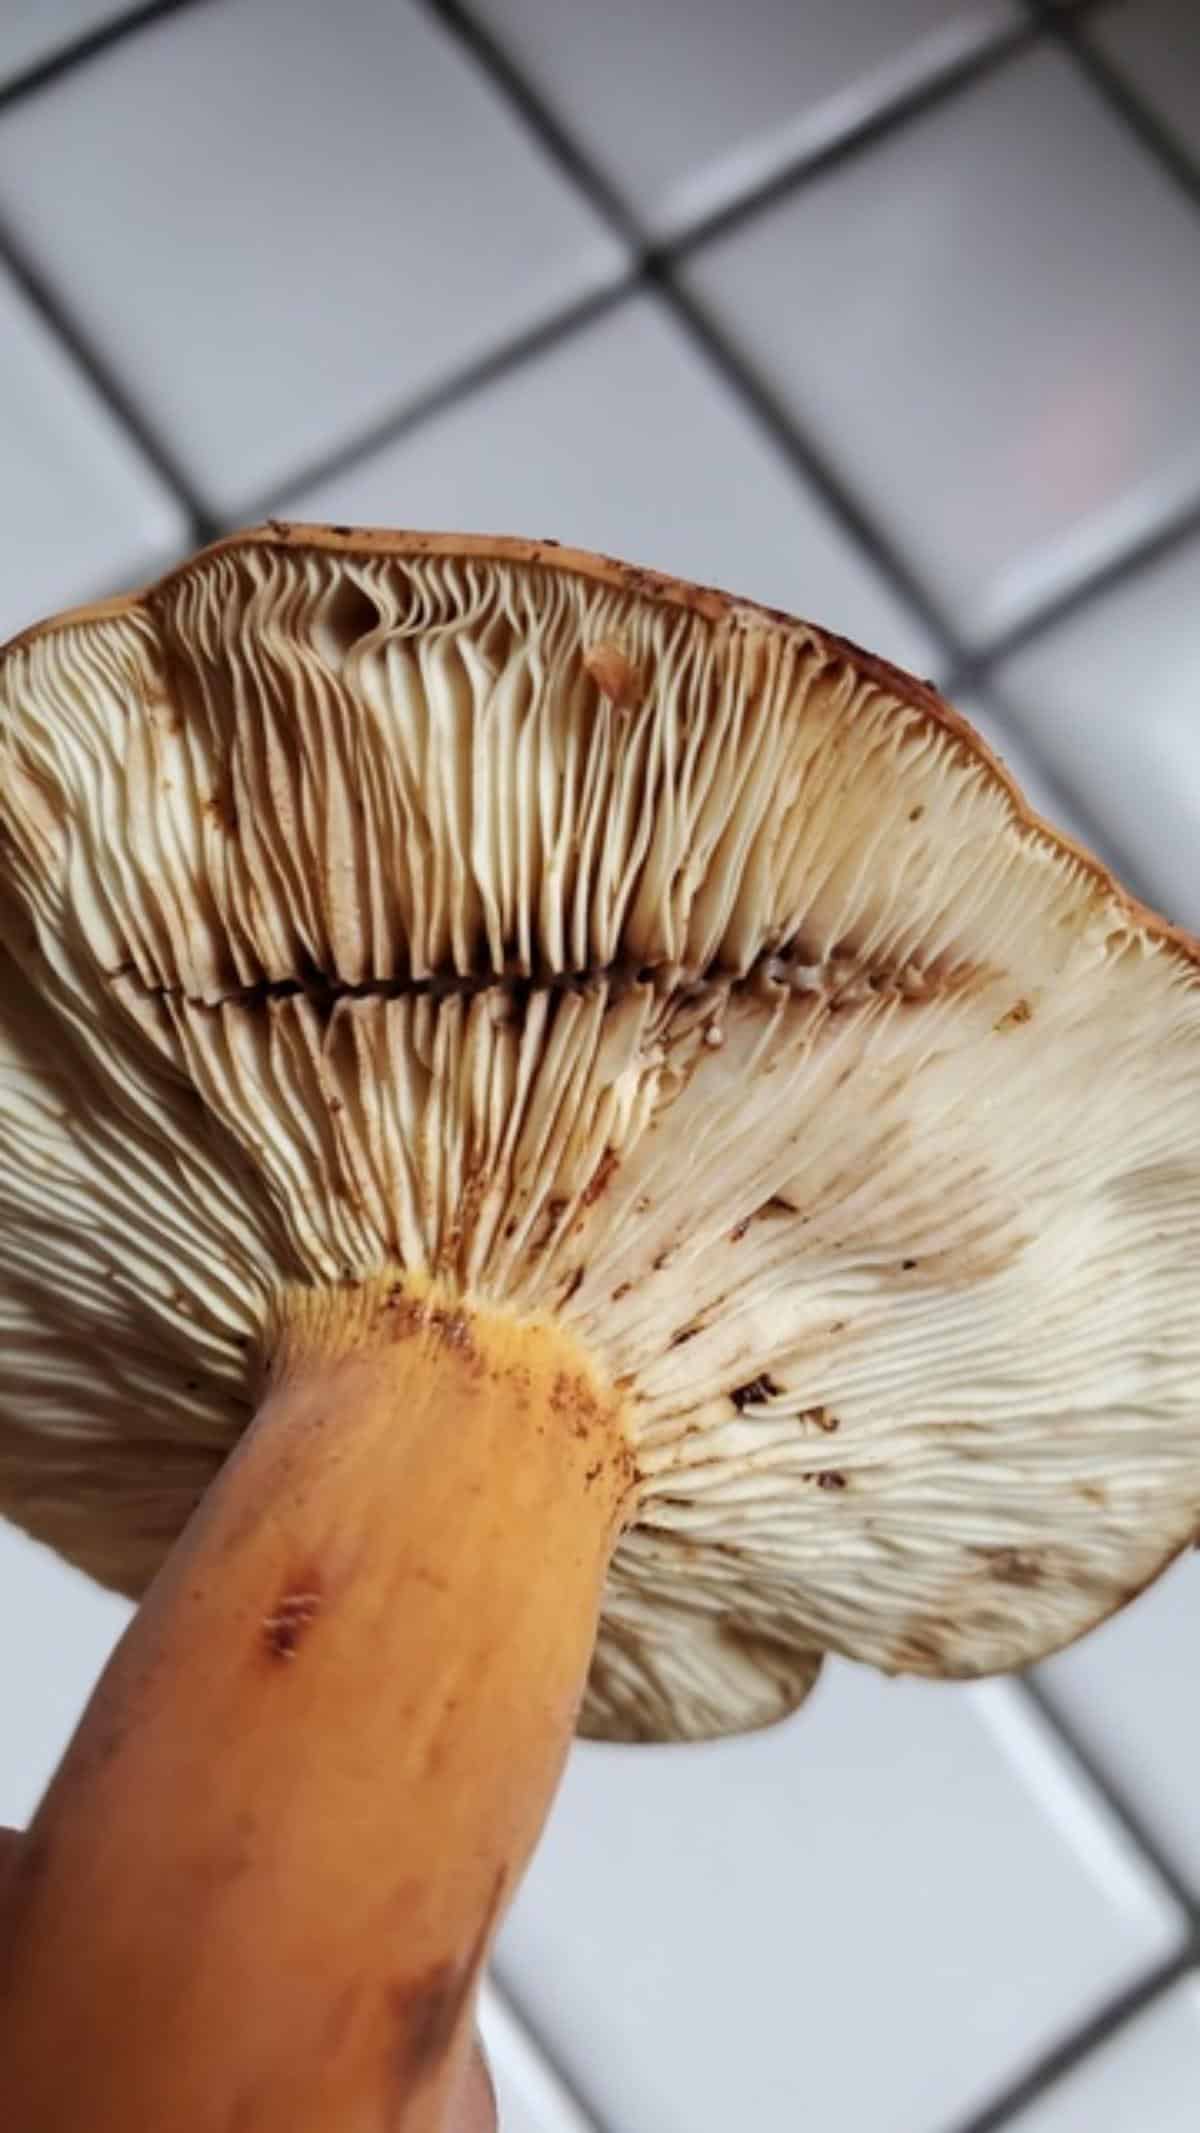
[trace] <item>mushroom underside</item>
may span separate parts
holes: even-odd
[[[199,559],[139,604],[26,639],[0,666],[0,938],[0,1508],[110,1585],[142,1590],[251,1416],[285,1287],[354,1288],[395,1267],[530,1318],[560,1318],[624,1397],[639,1473],[637,1513],[614,1552],[581,1728],[603,1737],[700,1737],[765,1723],[797,1705],[829,1650],[893,1670],[969,1675],[1020,1665],[1071,1639],[1143,1586],[1200,1528],[1193,1268],[1200,1235],[1200,1175],[1189,1125],[1200,1032],[1196,962],[1072,850],[1024,814],[983,750],[813,629],[674,607],[639,583],[605,583],[547,564],[311,550],[265,540]]]

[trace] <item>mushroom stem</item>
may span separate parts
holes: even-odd
[[[399,2133],[441,2129],[468,2064],[476,1989],[494,1932],[546,1817],[572,1734],[593,1646],[604,1571],[631,1494],[634,1469],[618,1406],[569,1336],[399,1282],[291,1301],[259,1417],[210,1490],[116,1650],[20,1850],[0,1946],[0,2122],[24,2133]]]

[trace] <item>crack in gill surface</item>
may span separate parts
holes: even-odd
[[[695,1001],[732,992],[756,994],[771,1003],[789,996],[821,998],[829,1005],[854,1005],[878,996],[916,1001],[976,973],[967,966],[935,973],[914,962],[867,961],[844,950],[819,959],[796,941],[764,948],[741,970],[715,960],[700,968],[666,962],[650,963],[619,959],[568,970],[445,971],[350,982],[313,967],[292,978],[255,981],[207,996],[190,993],[181,985],[149,984],[129,962],[108,973],[112,982],[130,984],[146,998],[178,1001],[206,1011],[228,1006],[252,1009],[300,997],[330,1014],[341,1001],[472,998],[490,994],[518,1006],[536,991],[578,995],[602,988],[614,999],[638,987],[651,987],[659,996]]]

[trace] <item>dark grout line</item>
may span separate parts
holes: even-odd
[[[130,8],[124,13],[71,41],[0,85],[0,115],[44,90],[54,86],[75,71],[159,21],[206,3],[206,0],[145,0],[145,4]]]
[[[651,271],[658,272],[788,196],[809,181],[872,147],[1032,49],[1040,39],[1036,25],[1018,23],[900,92],[866,117],[813,150],[806,151],[740,195],[662,243],[652,238],[614,185],[582,149],[500,43],[462,0],[424,0],[425,6],[468,48],[476,62],[503,90],[553,160]]]
[[[0,265],[6,267],[27,300],[100,399],[129,442],[185,514],[189,546],[200,546],[220,530],[219,520],[198,498],[171,449],[146,421],[121,380],[78,327],[40,272],[9,231],[0,227]],[[0,85],[0,117],[140,34],[209,0],[148,0],[75,39]]]
[[[196,495],[173,453],[145,421],[123,383],[81,332],[42,275],[22,251],[6,228],[0,225],[0,265],[7,268],[23,295],[85,378],[145,462],[186,514],[191,545],[200,545],[218,532],[218,521]]]
[[[1054,597],[966,659],[955,671],[959,686],[974,686],[1007,660],[1034,644],[1108,593],[1137,578],[1200,534],[1200,501],[1198,497],[1062,593]]]
[[[1093,89],[1184,196],[1193,209],[1200,207],[1200,167],[1143,99],[1117,65],[1111,62],[1089,32],[1088,18],[1095,15],[1095,7],[1079,10],[1057,8],[1048,0],[1024,0],[1032,25],[1066,53]]]
[[[1112,1997],[1065,2038],[1045,2052],[978,2113],[954,2126],[953,2133],[999,2133],[1059,2082],[1159,2000],[1194,1968],[1200,1949],[1191,1945]]]
[[[934,638],[941,668],[951,674],[945,693],[987,686],[998,663],[1031,643],[1170,551],[1200,527],[1200,502],[1189,507],[978,650],[965,644],[932,591],[912,572],[900,551],[812,438],[804,435],[768,387],[674,276],[674,263],[762,208],[787,196],[841,158],[865,148],[1053,36],[1078,45],[1080,24],[1097,11],[1098,0],[1078,0],[1074,10],[1059,10],[1045,0],[1024,0],[1029,20],[908,93],[827,149],[801,161],[665,246],[654,246],[637,219],[492,34],[477,21],[467,0],[422,0],[428,11],[456,36],[513,107],[550,159],[635,254],[637,264],[629,286],[651,289],[794,471],[819,494],[850,538]],[[486,380],[482,373],[462,381],[463,392]],[[1046,770],[1047,785],[1057,784],[1053,772]]]
[[[285,483],[261,495],[240,514],[238,523],[249,523],[285,513],[291,501],[312,486],[358,467],[433,419],[567,341],[631,299],[642,284],[635,271],[620,280],[581,299],[543,323],[529,329],[443,381],[423,395],[408,402],[346,443],[290,472]]]
[[[459,0],[422,0],[428,11],[459,40],[494,86],[507,100],[558,171],[587,198],[609,227],[632,251],[637,262],[636,283],[651,288],[795,474],[802,475],[874,568],[935,637],[943,665],[953,666],[965,659],[965,649],[931,593],[909,569],[902,556],[813,439],[805,435],[692,296],[675,281],[668,255],[655,250],[635,217],[495,39]]]
[[[1105,1808],[1187,1918],[1191,1941],[1200,1944],[1200,1894],[1170,1858],[1118,1781],[1114,1779],[1086,1745],[1067,1716],[1060,1709],[1052,1693],[1035,1674],[1022,1675],[1017,1685],[1045,1723],[1051,1727],[1070,1757],[1103,1800]]]
[[[667,275],[650,270],[647,279],[666,307],[782,459],[816,493],[853,544],[935,640],[941,667],[955,669],[964,663],[968,654],[947,614],[919,578],[910,569],[901,552],[841,476],[833,460],[791,418],[765,380],[760,378],[694,297]]]
[[[423,0],[426,10],[463,43],[512,104],[551,159],[634,254],[628,275],[523,333],[298,471],[248,505],[231,523],[242,524],[285,511],[305,489],[353,468],[606,316],[641,290],[653,293],[800,480],[819,495],[853,544],[935,639],[943,693],[952,699],[977,691],[992,700],[1051,794],[1077,821],[1128,887],[1138,893],[1137,875],[1062,782],[1020,720],[1007,711],[993,680],[999,665],[1200,531],[1200,501],[982,648],[965,646],[947,615],[818,446],[801,432],[772,393],[673,274],[673,264],[843,160],[953,97],[1034,46],[1042,29],[1058,30],[1059,10],[1026,0],[1031,22],[1003,35],[906,93],[838,140],[791,166],[662,247],[651,244],[628,209],[462,0]],[[191,547],[212,539],[231,524],[202,503],[168,449],[147,427],[123,388],[66,317],[43,281],[9,243],[8,262],[22,287],[187,515]],[[0,107],[151,23],[200,4],[202,0],[155,0],[78,42],[0,93]],[[1076,0],[1075,18],[1093,15],[1099,0]]]
[[[1019,24],[906,90],[833,139],[799,156],[747,191],[698,220],[661,248],[661,258],[673,262],[732,232],[763,211],[780,204],[806,184],[825,175],[962,94],[1036,47],[1040,37],[1033,24]]]
[[[504,96],[553,163],[606,222],[612,232],[632,248],[639,259],[648,248],[636,218],[618,192],[593,162],[495,37],[462,0],[419,0],[419,4],[468,52],[477,67]]]

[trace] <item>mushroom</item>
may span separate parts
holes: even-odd
[[[26,2133],[437,2127],[465,2071],[479,1971],[549,1806],[571,1736],[684,1741],[769,1724],[802,1703],[828,1650],[888,1670],[963,1677],[1020,1666],[1073,1639],[1144,1586],[1200,1527],[1197,1072],[1200,1062],[1200,948],[1125,896],[1097,861],[1033,817],[984,743],[930,689],[807,623],[551,544],[274,525],[211,547],[144,595],[61,617],[19,637],[0,658],[0,1509],[102,1582],[142,1599],[20,1849],[0,1956],[0,2116]]]

